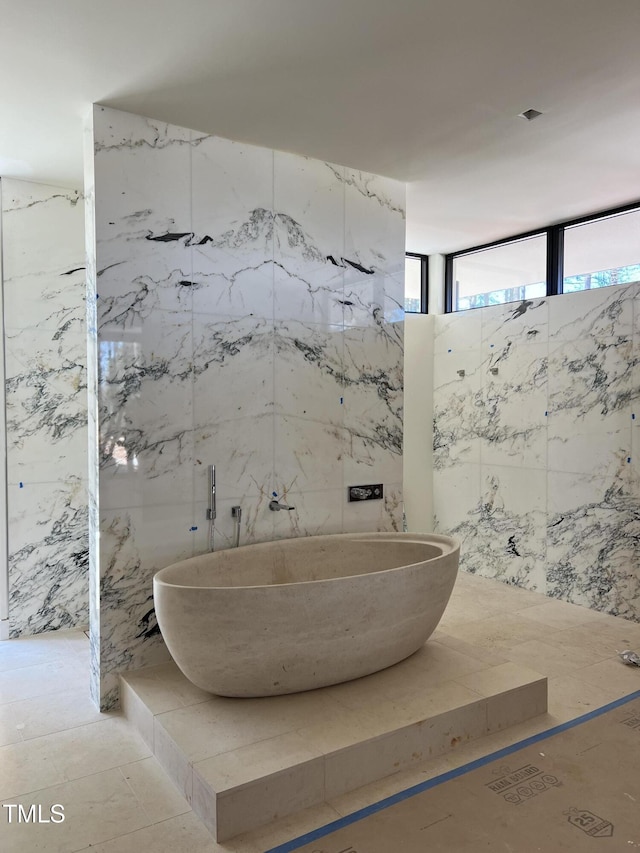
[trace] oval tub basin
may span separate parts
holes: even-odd
[[[408,657],[424,644],[437,625],[447,605],[457,575],[459,544],[448,536],[400,533],[366,533],[329,535],[274,541],[201,555],[164,568],[154,576],[155,610],[162,635],[176,664],[190,681],[207,692],[230,697],[255,697],[299,692],[349,680],[381,670]]]

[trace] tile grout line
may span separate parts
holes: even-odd
[[[155,822],[150,817],[145,808],[129,781],[126,777],[122,768],[128,766],[127,764],[123,765],[118,765],[117,769],[119,772],[125,784],[134,798],[140,809],[149,821],[148,826],[152,826]],[[130,762],[131,764],[136,762]]]

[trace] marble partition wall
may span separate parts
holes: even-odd
[[[434,501],[436,530],[459,536],[463,542],[461,563],[466,570],[627,618],[640,621],[640,446],[638,428],[640,421],[640,284],[630,284],[435,317],[434,442]]]
[[[164,565],[209,550],[210,530],[206,520],[209,463],[217,470],[217,516],[213,537],[216,550],[232,546],[234,529],[231,506],[242,507],[241,543],[342,531],[401,529],[404,248],[404,184],[328,163],[230,141],[96,106],[87,161],[89,213],[89,305],[92,342],[90,388],[97,473],[92,488],[92,632],[94,695],[104,709],[117,702],[117,671],[151,664],[167,657],[153,612],[152,577]],[[385,501],[347,504],[348,484],[385,482]],[[296,511],[271,513],[267,505],[274,492]]]
[[[10,634],[14,636],[88,625],[87,437],[85,294],[83,199],[78,191],[2,178],[2,231],[6,381],[8,542]]]

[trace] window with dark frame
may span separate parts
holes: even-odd
[[[405,284],[404,307],[405,313],[427,313],[428,309],[428,256],[417,253],[405,253]]]
[[[640,281],[640,202],[624,206],[446,255],[445,269],[445,309],[446,313],[528,299]]]

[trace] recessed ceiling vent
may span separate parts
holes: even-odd
[[[542,112],[535,109],[531,108],[519,114],[518,118],[519,117],[526,119],[527,121],[531,121],[542,115]]]

